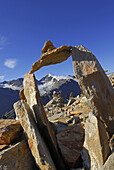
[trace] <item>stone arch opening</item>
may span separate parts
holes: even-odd
[[[54,64],[60,63],[66,60],[72,55],[73,64],[74,74],[77,79],[82,92],[87,98],[90,106],[94,114],[105,124],[110,135],[112,135],[112,134],[114,130],[113,126],[114,122],[114,107],[113,103],[114,99],[114,91],[108,78],[105,73],[100,64],[94,55],[87,49],[83,46],[82,45],[74,47],[70,46],[62,46],[58,48],[54,47],[50,40],[48,40],[44,45],[43,49],[42,50],[42,54],[40,59],[32,65],[32,69],[30,70],[30,74],[40,69],[41,67],[49,65]],[[107,94],[104,93],[104,90],[107,91]]]

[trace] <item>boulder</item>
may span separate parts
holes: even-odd
[[[47,147],[38,130],[38,128],[34,118],[33,115],[32,111],[27,103],[23,100],[19,101],[14,104],[14,108],[17,116],[22,126],[28,137],[28,140],[29,146],[31,150],[32,154],[34,157],[36,161],[38,167],[43,170],[54,169],[56,169],[50,154]]]
[[[114,170],[114,151],[108,158],[103,167],[103,170]]]
[[[90,106],[93,111],[94,114],[103,122],[104,122],[106,129],[111,137],[114,131],[114,91],[110,82],[107,76],[96,58],[90,51],[81,45],[82,46],[77,46],[72,48],[72,56],[74,72],[75,76],[77,79],[82,92],[87,98]]]
[[[68,58],[71,54],[71,50],[69,50],[73,47],[71,46],[67,46],[67,45],[59,47],[60,48],[55,48],[50,41],[49,41],[45,43],[46,45],[45,44],[43,50],[42,48],[42,53],[44,53],[40,56],[42,57],[32,65],[32,68],[30,72],[28,73],[33,73],[41,68],[41,67],[50,65],[60,63],[68,59]]]
[[[77,164],[78,158],[79,158],[83,147],[84,139],[84,130],[81,125],[77,124],[78,125],[72,125],[68,127],[62,128],[62,129],[57,135],[57,139],[59,147],[61,151],[61,153],[63,157],[63,158],[68,166],[74,168],[72,167],[76,167],[76,162]]]
[[[7,119],[0,119],[0,143],[1,147],[0,148],[2,149],[13,142],[21,136],[23,132],[23,130],[19,121],[15,120]]]
[[[91,164],[91,169],[94,170],[102,170],[104,164],[108,157],[110,153],[110,149],[109,147],[107,133],[104,125],[103,122],[102,122],[98,119],[93,114],[89,114],[89,116],[87,120],[86,119],[85,130],[85,139],[84,146],[88,151],[90,156]]]
[[[26,140],[23,140],[19,142],[13,145],[12,145],[6,149],[0,152],[0,170],[37,170],[36,165],[35,167],[35,162],[32,156],[27,143]]]

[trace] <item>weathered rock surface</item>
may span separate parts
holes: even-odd
[[[110,140],[109,145],[112,152],[114,152],[114,134],[113,134]]]
[[[92,114],[89,114],[89,118],[86,120],[85,131],[85,139],[84,146],[88,151],[90,156],[91,164],[91,169],[94,170],[102,170],[104,164],[110,153],[110,150],[108,142],[107,132],[106,132],[104,124]]]
[[[23,130],[19,121],[15,120],[7,119],[0,119],[0,146],[1,144],[0,148],[2,149],[8,145],[9,144],[13,142],[22,135]]]
[[[93,170],[91,168],[91,161],[88,151],[84,146],[81,152],[81,158],[82,156],[84,170],[91,170],[89,169]]]
[[[104,165],[103,170],[114,170],[114,151],[108,158]]]
[[[80,86],[82,92],[89,100],[90,107],[92,108],[93,112],[106,126],[108,132],[110,136],[114,133],[114,91],[109,80],[104,71],[99,63],[96,58],[89,50],[82,46],[77,46],[72,48],[72,54],[73,64],[75,76],[78,80],[78,82]]]
[[[26,100],[24,93],[24,89],[21,89],[19,94],[20,96],[21,101],[22,100]]]
[[[0,152],[0,170],[36,170],[37,168],[35,166],[35,162],[32,156],[27,143],[26,140],[23,140],[19,142],[14,145],[12,145],[6,149]]]
[[[56,169],[50,154],[47,147],[38,130],[38,128],[34,118],[33,115],[32,111],[29,106],[25,101],[21,100],[22,101],[19,101],[14,104],[14,108],[17,116],[25,132],[27,133],[29,146],[34,157],[39,168],[43,170],[54,169]]]
[[[111,83],[114,89],[114,73],[109,73],[108,76]]]
[[[40,69],[41,67],[54,64],[60,63],[68,59],[68,58],[71,54],[70,48],[71,50],[72,46],[62,46],[58,48],[55,48],[51,42],[51,45],[49,40],[44,46],[42,50],[42,53],[44,54],[42,54],[40,59],[32,65],[32,68],[30,72],[28,73],[32,73]]]
[[[0,145],[0,150],[2,150],[8,146],[8,144],[4,144]]]
[[[36,82],[36,80],[34,74],[30,74],[26,73],[25,75],[23,84],[24,88],[24,94],[26,98],[28,104],[32,110],[37,123],[38,123],[40,129],[42,126],[42,129],[45,124],[46,127],[44,128],[47,128],[50,136],[55,147],[56,149],[57,147],[57,145],[55,137],[53,134],[53,130],[51,128],[48,120],[44,109],[42,103],[38,88]]]
[[[28,104],[30,107],[34,116],[36,123],[37,123],[37,127],[41,135],[44,140],[46,145],[48,148],[50,153],[53,158],[55,164],[57,165],[54,165],[60,169],[64,169],[64,164],[62,160],[58,151],[56,138],[53,130],[50,123],[49,122],[47,118],[46,113],[43,106],[39,92],[36,82],[36,80],[34,74],[27,74],[29,73],[25,74],[23,85],[24,87],[24,94]],[[59,161],[59,165],[58,163]]]
[[[76,124],[78,125],[74,125],[67,127],[63,128],[60,133],[57,134],[57,139],[59,147],[61,151],[63,157],[66,163],[69,167],[75,167],[76,165],[76,163],[79,157],[83,147],[84,137],[84,130],[81,125]]]
[[[46,51],[47,52],[50,51],[56,48],[54,47],[53,43],[49,40],[45,42],[44,46],[41,51],[43,55]]]

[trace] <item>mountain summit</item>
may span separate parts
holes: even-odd
[[[41,79],[36,81],[41,95],[43,104],[46,104],[52,97],[53,91],[59,91],[61,92],[61,96],[66,100],[68,99],[71,92],[72,92],[74,97],[75,97],[80,94],[81,94],[81,91],[77,81],[75,77],[73,76],[67,75],[69,76],[57,76],[49,74],[47,75]],[[20,91],[23,87],[23,78],[18,78],[18,79],[10,81],[5,81],[0,83],[0,111],[0,117],[6,112],[10,111],[13,107],[13,103],[18,100],[19,100],[19,89]]]

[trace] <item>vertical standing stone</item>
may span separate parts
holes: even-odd
[[[34,116],[36,120],[36,121],[41,128],[42,128],[43,125],[47,126],[48,131],[51,138],[56,149],[57,147],[57,145],[55,137],[53,134],[53,132],[51,128],[48,120],[44,109],[43,106],[39,92],[36,82],[36,80],[34,74],[32,74],[26,73],[25,75],[23,84],[24,88],[24,93],[27,100],[27,102],[31,109],[33,110]]]
[[[24,100],[23,100],[16,102],[14,105],[15,112],[22,126],[28,137],[28,141],[30,149],[31,149],[32,154],[34,157],[39,168],[43,170],[54,170],[56,169],[50,154],[48,149],[38,130],[37,125],[34,119],[32,111],[28,105]]]
[[[54,132],[48,120],[42,103],[38,88],[36,82],[36,80],[34,74],[32,74],[26,73],[25,75],[23,84],[24,88],[24,94],[28,104],[30,107],[33,113],[35,120],[36,121],[39,132],[43,138],[48,148],[52,158],[53,158],[53,160],[57,169],[61,169],[64,170],[65,168],[64,164],[58,151],[58,149],[55,134],[54,136]]]
[[[87,97],[89,104],[92,109],[94,114],[104,123],[108,132],[110,136],[114,133],[114,91],[109,80],[98,61],[96,58],[89,50],[82,46],[77,46],[72,48],[72,55],[73,65],[75,76],[78,80],[81,90],[86,97]]]
[[[105,127],[103,123],[99,120],[92,114],[89,114],[89,117],[86,122],[85,127],[85,141],[84,146],[88,151],[90,156],[91,164],[91,169],[94,170],[102,170],[103,168],[103,166],[106,160],[110,153],[110,149],[109,147],[108,140]]]

